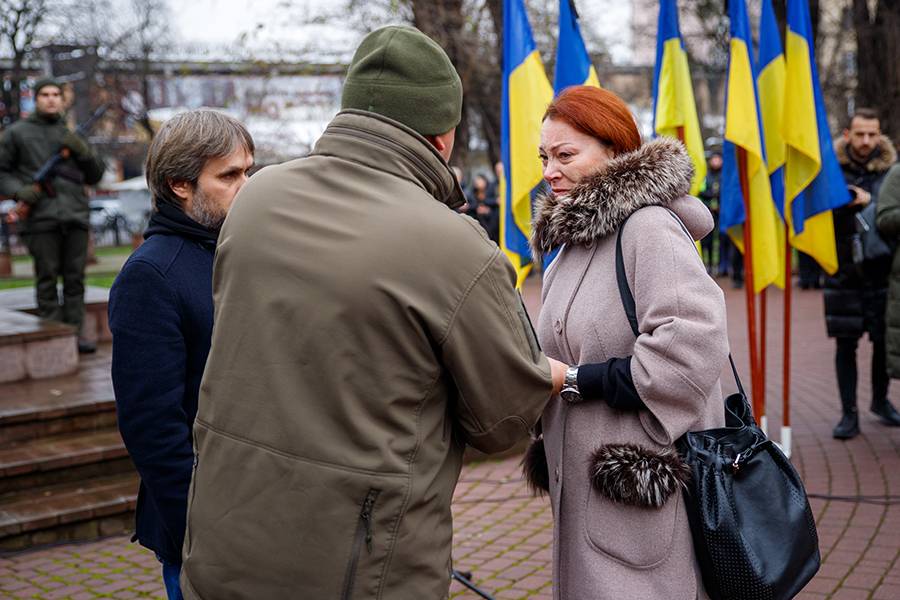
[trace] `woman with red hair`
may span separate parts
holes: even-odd
[[[550,401],[542,416],[543,448],[534,444],[528,458],[532,484],[548,488],[554,515],[554,597],[569,599],[690,600],[707,597],[699,574],[682,495],[687,471],[673,445],[685,432],[724,426],[724,409],[719,377],[728,355],[724,293],[707,274],[694,242],[711,231],[714,219],[700,200],[687,195],[694,169],[682,143],[664,137],[643,144],[628,105],[610,91],[582,86],[565,89],[547,109],[542,125],[540,150],[545,178],[552,191],[536,204],[532,244],[535,256],[562,249],[544,275],[538,337],[546,354],[571,365],[562,394]],[[635,301],[637,336],[629,322],[616,281],[616,249],[619,230],[625,275]]]

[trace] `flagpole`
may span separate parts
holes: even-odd
[[[790,243],[790,230],[787,213],[785,216],[785,284],[784,307],[784,339],[783,362],[783,400],[782,413],[781,446],[784,453],[789,459],[791,455],[790,388],[791,344],[791,328],[792,296],[791,280],[792,274],[792,249]]]
[[[760,374],[759,405],[760,409],[759,418],[760,427],[764,433],[768,434],[767,429],[768,424],[767,420],[765,396],[766,392],[765,388],[766,384],[767,334],[767,296],[768,286],[759,293],[760,305],[760,339],[759,360]]]
[[[758,418],[760,414],[758,405],[759,399],[759,364],[757,340],[757,318],[755,301],[752,250],[751,221],[750,214],[749,179],[747,169],[747,153],[743,147],[736,146],[737,159],[741,189],[745,212],[743,241],[744,249],[744,256],[745,284],[747,311],[749,357],[751,380],[751,390],[754,415]]]

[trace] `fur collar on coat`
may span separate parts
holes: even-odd
[[[877,155],[867,162],[863,164],[852,159],[849,153],[849,143],[842,137],[838,138],[834,144],[835,151],[838,161],[841,166],[847,166],[852,163],[863,167],[866,171],[879,173],[887,171],[897,160],[897,152],[892,142],[887,136],[881,135],[880,139],[876,147],[879,151]]]
[[[574,187],[567,195],[548,194],[538,198],[535,207],[532,242],[533,255],[538,256],[564,244],[584,245],[615,232],[630,215],[641,208],[654,205],[667,206],[688,194],[694,170],[684,145],[674,139],[661,137],[647,143],[636,150],[618,156],[609,161],[606,166]]]

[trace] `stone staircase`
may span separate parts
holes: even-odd
[[[0,291],[0,384],[25,379],[40,379],[73,373],[78,369],[77,340],[75,329],[63,324],[41,320],[35,315],[37,311],[33,287]],[[83,329],[84,337],[95,342],[112,340],[107,318],[108,290],[90,286],[85,289],[86,314]]]
[[[12,304],[23,304],[0,291],[0,374],[19,374],[17,378],[0,378],[0,552],[17,551],[36,546],[124,533],[131,530],[139,480],[117,430],[114,395],[110,376],[111,346],[106,325],[106,290],[93,290],[87,300],[99,342],[97,354],[78,356],[75,350],[75,333],[71,328],[42,321]],[[41,360],[28,359],[36,354]],[[74,368],[69,362],[74,355]],[[21,359],[25,366],[16,366]]]

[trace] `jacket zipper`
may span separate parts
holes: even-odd
[[[369,489],[359,514],[350,559],[344,581],[343,591],[341,596],[341,600],[350,600],[354,585],[359,558],[364,543],[368,553],[372,553],[373,527],[373,513],[375,502],[381,490]]]
[[[428,173],[434,177],[433,181],[440,182],[441,178],[439,174],[426,162],[403,145],[387,137],[367,131],[339,125],[331,125],[329,130],[340,135],[345,134],[353,136],[358,136],[390,147],[415,163],[424,173]]]

